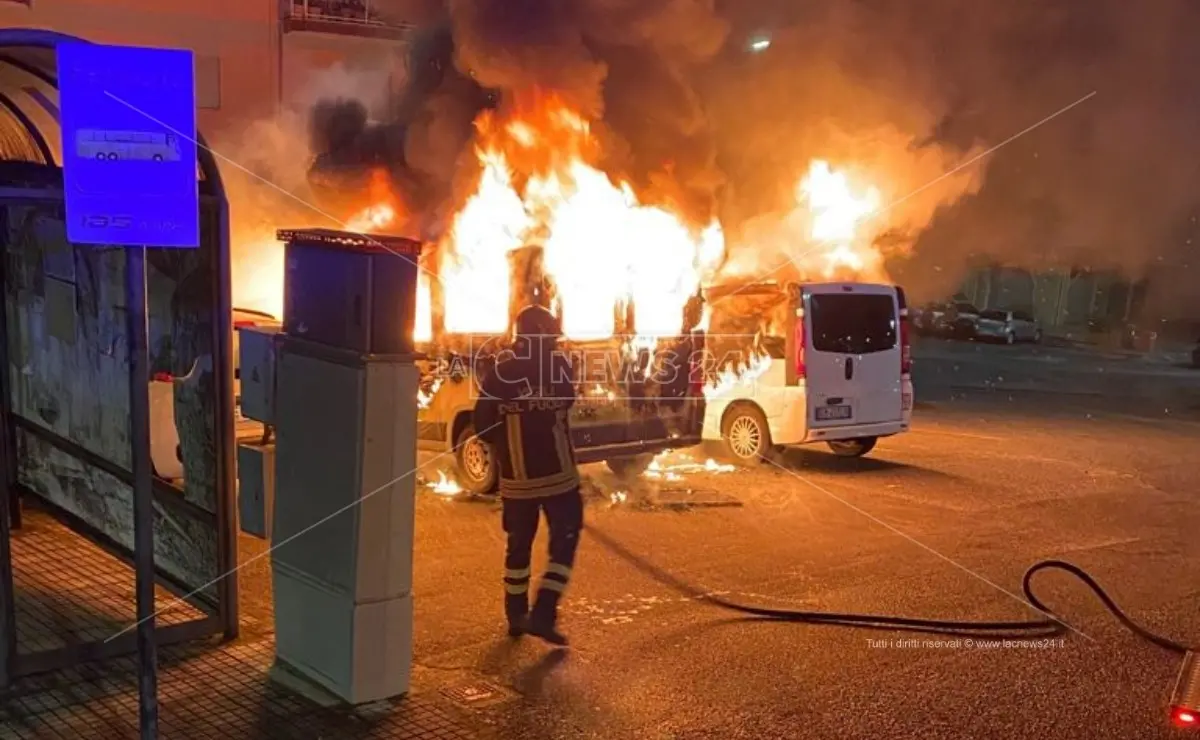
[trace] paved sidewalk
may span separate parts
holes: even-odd
[[[391,702],[382,702],[356,710],[326,709],[280,689],[266,679],[273,655],[273,641],[269,638],[223,646],[190,646],[162,651],[160,674],[160,737],[214,740],[269,738],[434,738],[445,740],[477,737],[463,726],[462,718],[436,694],[419,695]],[[136,738],[138,717],[135,658],[85,665],[69,671],[25,679],[0,694],[0,738]]]
[[[325,708],[283,689],[267,678],[275,655],[270,612],[251,607],[244,612],[243,638],[231,643],[202,642],[160,649],[159,660],[160,737],[165,739],[214,740],[369,738],[435,738],[443,740],[478,737],[466,728],[480,724],[446,696],[434,682],[415,680],[412,696],[357,708]],[[73,640],[101,639],[132,618],[132,574],[126,564],[66,529],[47,514],[27,509],[25,525],[12,540],[22,647],[37,649],[57,647],[46,635]],[[51,738],[138,738],[137,659],[132,656],[20,679],[0,692],[0,739]],[[270,594],[270,582],[256,573],[246,572],[242,592]]]

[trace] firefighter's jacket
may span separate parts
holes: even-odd
[[[580,478],[570,438],[568,417],[575,398],[569,364],[564,357],[539,352],[534,358],[510,357],[499,361],[482,379],[474,413],[474,424],[478,434],[490,444],[499,461],[500,471],[499,491],[502,497],[527,499],[551,496],[567,492],[579,486]]]

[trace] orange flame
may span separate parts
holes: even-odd
[[[444,496],[454,496],[462,493],[464,489],[455,481],[447,476],[444,471],[438,471],[438,481],[429,481],[426,485],[433,493]]]
[[[754,280],[764,275],[779,280],[791,279],[806,280],[887,280],[883,255],[873,242],[889,226],[882,217],[883,198],[880,190],[873,184],[861,182],[857,173],[834,167],[826,159],[810,161],[808,169],[795,185],[793,206],[783,213],[766,214],[747,224],[722,277]]]
[[[534,242],[544,247],[544,265],[558,287],[565,335],[578,339],[602,339],[614,335],[616,307],[632,303],[639,342],[679,333],[686,304],[724,259],[726,242],[719,222],[693,226],[669,208],[642,203],[629,182],[613,179],[599,169],[603,151],[589,121],[554,95],[535,93],[518,97],[504,115],[488,110],[477,119],[476,153],[480,169],[471,194],[460,207],[430,264],[437,277],[422,270],[418,282],[415,341],[432,339],[431,280],[440,280],[443,325],[448,332],[500,334],[507,330],[510,294],[508,253]],[[365,206],[345,223],[346,230],[367,234],[400,230],[408,216],[385,170],[372,172]],[[276,286],[276,303],[282,305],[282,279]]]
[[[587,120],[552,95],[522,96],[504,119],[488,111],[477,120],[478,140],[477,155],[482,169],[474,193],[466,200],[440,250],[439,277],[443,284],[445,327],[452,332],[500,333],[507,327],[508,311],[507,252],[535,242],[543,245],[546,269],[554,279],[562,299],[563,329],[568,338],[609,338],[615,331],[614,307],[629,301],[634,305],[638,334],[651,338],[679,333],[684,305],[724,254],[724,240],[718,223],[695,229],[666,208],[641,204],[629,182],[615,182],[596,167],[601,148]]]
[[[816,160],[811,163],[807,176],[797,185],[797,200],[807,203],[811,219],[810,237],[822,247],[825,262],[824,277],[833,279],[838,272],[848,271],[856,275],[877,267],[880,260],[878,252],[868,243],[863,243],[862,223],[876,213],[881,204],[880,192],[874,187],[868,187],[856,193],[844,172],[834,172],[827,161]]]
[[[372,172],[368,188],[369,204],[348,219],[345,225],[347,231],[368,235],[396,229],[402,226],[404,210],[397,195],[392,188],[386,171],[379,169]],[[424,266],[419,266],[413,338],[417,342],[429,341],[432,337],[432,317],[430,276]]]
[[[770,369],[772,360],[768,354],[762,353],[752,353],[745,362],[741,362],[721,369],[716,376],[708,381],[702,390],[707,400],[714,400],[725,396],[737,389],[749,389],[753,383]]]

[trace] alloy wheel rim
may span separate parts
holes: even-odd
[[[734,420],[730,428],[729,439],[730,445],[735,453],[741,458],[751,458],[757,456],[762,440],[762,435],[758,423],[753,419],[747,416],[741,416]]]

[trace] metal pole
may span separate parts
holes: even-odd
[[[158,736],[157,673],[155,634],[155,584],[152,479],[150,448],[149,376],[147,297],[144,247],[132,247],[126,250],[126,296],[130,361],[129,385],[131,418],[130,427],[134,522],[134,555],[136,578],[137,641],[139,662],[139,725],[142,740],[155,740]]]
[[[231,268],[231,253],[229,239],[229,211],[222,187],[219,192],[216,240],[213,300],[217,314],[212,324],[215,330],[213,341],[214,353],[221,361],[213,365],[216,399],[215,428],[217,478],[218,565],[220,573],[225,574],[217,584],[220,618],[225,638],[231,640],[238,636],[238,628],[237,491],[235,454],[236,440],[234,413],[232,327]]]

